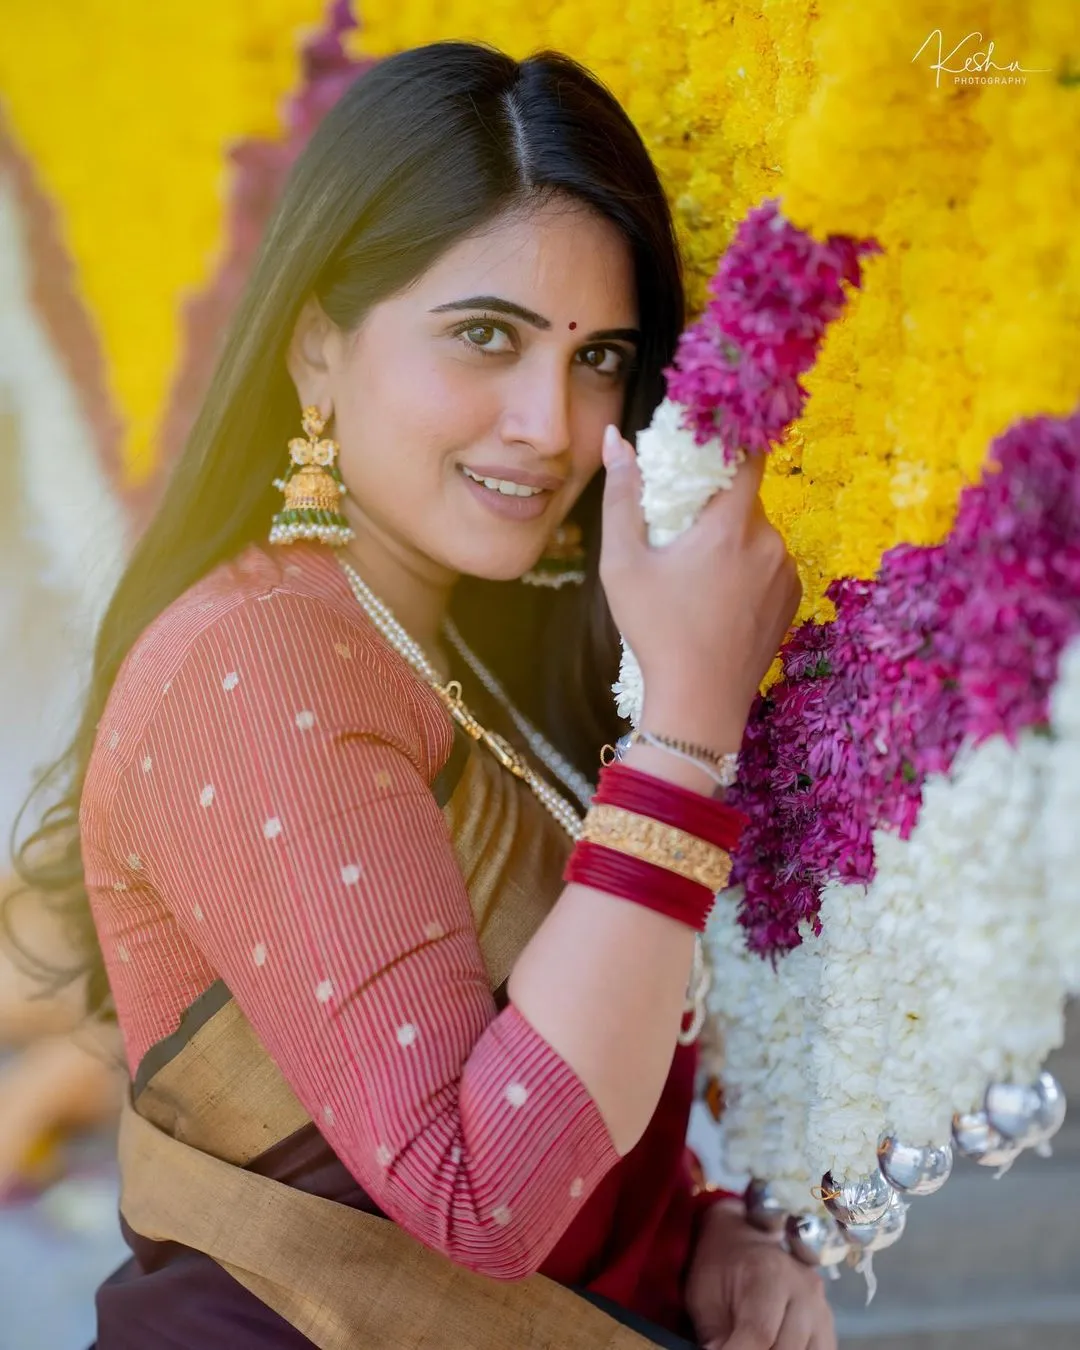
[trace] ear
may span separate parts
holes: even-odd
[[[297,319],[286,354],[286,366],[295,386],[302,407],[318,406],[328,419],[333,409],[331,386],[333,355],[337,333],[335,325],[326,315],[317,299],[312,295],[304,304]]]

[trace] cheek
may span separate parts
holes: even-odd
[[[623,415],[624,393],[621,388],[609,393],[602,392],[579,400],[573,426],[574,466],[580,478],[588,480],[599,470],[602,464],[602,443],[605,427],[612,422],[619,427]]]
[[[423,362],[413,362],[406,370],[383,372],[373,391],[373,407],[360,411],[361,427],[366,423],[365,438],[377,427],[382,436],[392,438],[400,447],[411,446],[419,450],[426,448],[434,455],[454,453],[472,443],[486,439],[499,417],[499,404],[494,381],[479,379],[477,371],[451,359],[430,359]]]

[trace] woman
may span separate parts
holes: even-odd
[[[551,53],[519,63],[484,47],[450,42],[396,55],[360,79],[329,114],[294,170],[188,447],[106,617],[70,796],[34,843],[66,845],[78,810],[85,881],[134,1082],[121,1133],[122,1208],[134,1259],[99,1292],[99,1347],[419,1347],[719,1345],[825,1350],[834,1343],[819,1279],[746,1225],[737,1202],[692,1194],[683,1144],[695,1061],[684,1013],[695,942],[739,827],[714,787],[739,742],[752,697],[798,605],[795,570],[757,501],[760,466],[751,465],[683,540],[661,553],[646,546],[629,435],[648,424],[684,314],[673,229],[656,173],[626,115],[579,66]],[[633,644],[648,684],[642,741],[606,770],[583,828],[602,745],[618,735],[608,689],[616,670],[616,624]]]

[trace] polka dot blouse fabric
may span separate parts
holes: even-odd
[[[451,753],[452,731],[438,700],[369,626],[330,554],[300,547],[285,558],[254,549],[180,598],[147,630],[120,673],[99,730],[83,799],[82,832],[88,887],[132,1071],[150,1047],[174,1031],[184,1010],[217,979],[222,978],[302,1103],[350,1172],[384,1211],[422,1241],[467,1266],[507,1279],[534,1270],[617,1157],[597,1108],[576,1075],[512,1006],[496,1013],[465,887],[431,783]]]

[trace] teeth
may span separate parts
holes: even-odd
[[[505,495],[528,497],[540,494],[544,490],[506,480],[481,477],[466,467],[462,466],[464,474],[474,481],[481,483],[490,490],[497,491]]]

